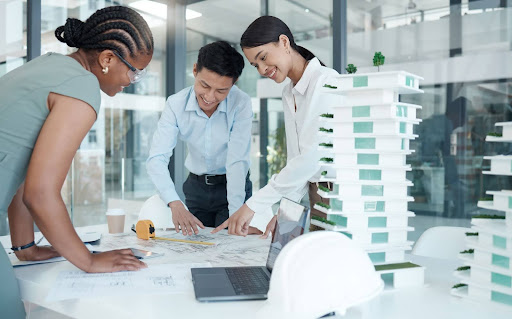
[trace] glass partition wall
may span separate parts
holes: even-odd
[[[427,228],[437,225],[453,225],[468,226],[472,215],[485,212],[477,206],[477,200],[486,196],[485,191],[506,189],[510,187],[510,178],[482,174],[491,165],[483,156],[511,153],[505,143],[486,143],[485,138],[488,133],[501,130],[494,123],[511,120],[510,80],[512,68],[507,65],[511,56],[512,10],[505,2],[495,1],[375,1],[371,2],[348,1],[347,49],[349,62],[356,65],[361,72],[373,71],[372,60],[374,52],[381,51],[387,60],[382,70],[405,70],[424,77],[421,87],[426,93],[420,95],[402,96],[402,101],[424,106],[417,116],[423,120],[415,129],[419,137],[411,144],[415,152],[407,158],[412,169],[408,177],[415,185],[409,190],[414,199],[408,207],[418,215],[413,220],[416,230],[412,235],[414,240]]]
[[[506,1],[428,0],[382,0],[366,1],[348,0],[346,11],[346,61],[356,65],[359,73],[376,71],[372,65],[373,54],[380,50],[387,58],[382,70],[405,70],[424,77],[421,88],[426,92],[422,95],[404,96],[403,101],[423,105],[419,116],[423,121],[415,128],[419,137],[412,145],[415,151],[407,160],[413,168],[408,177],[415,185],[409,190],[415,201],[408,207],[418,215],[413,220],[416,231],[411,235],[413,240],[426,229],[435,225],[469,225],[469,217],[481,211],[475,204],[488,190],[509,188],[510,178],[481,174],[490,166],[484,155],[509,154],[508,145],[485,143],[485,137],[489,132],[500,131],[493,124],[511,119],[511,73],[512,12]],[[156,192],[146,173],[145,164],[154,130],[167,96],[167,83],[173,75],[168,70],[167,33],[167,4],[174,1],[126,0],[83,0],[65,1],[41,0],[41,54],[51,51],[66,54],[73,51],[55,39],[54,30],[69,17],[85,19],[97,9],[112,5],[128,5],[142,14],[152,28],[155,40],[155,52],[144,80],[112,98],[103,95],[101,111],[95,124],[84,140],[75,158],[62,192],[76,226],[103,223],[105,210],[122,202],[136,215],[142,202]],[[289,25],[298,43],[313,52],[329,67],[333,66],[333,56],[339,51],[333,45],[333,20],[339,13],[333,11],[333,0],[322,1],[290,0],[247,1],[243,0],[188,1],[186,17],[185,78],[186,87],[193,83],[192,69],[200,47],[213,41],[225,40],[239,50],[240,36],[248,25],[259,16],[265,14],[277,16]],[[246,68],[236,84],[253,98],[254,113],[251,154],[251,176],[255,191],[265,185],[271,175],[279,171],[286,162],[283,115],[279,89],[274,96],[258,90],[258,81],[264,81],[246,59]],[[0,76],[27,61],[27,27],[32,23],[27,18],[27,2],[20,0],[0,1]],[[0,216],[0,234],[6,234],[5,216]]]

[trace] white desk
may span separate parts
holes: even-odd
[[[23,299],[65,315],[77,318],[188,318],[262,318],[260,311],[264,308],[266,301],[209,303],[200,303],[195,300],[192,283],[187,293],[176,295],[150,295],[127,297],[117,297],[77,299],[57,302],[46,302],[46,297],[58,273],[67,270],[77,270],[74,266],[67,262],[20,267],[15,269]],[[344,318],[367,318],[376,319],[391,318],[440,319],[444,318],[485,319],[512,319],[512,307],[492,304],[479,304],[452,296],[449,292],[452,285],[458,282],[451,273],[460,264],[457,260],[449,262],[437,259],[414,256],[408,256],[414,262],[426,266],[426,283],[425,287],[390,291],[385,291],[378,297],[366,304],[349,309]],[[167,256],[149,260],[148,264],[167,263],[171,260],[177,263],[202,262],[209,261],[214,266],[265,265],[269,244],[269,240],[260,240],[257,236],[245,238],[230,236],[221,240],[221,244],[197,251],[184,244],[169,243],[168,248],[174,245],[175,249],[165,251]],[[102,240],[101,246],[109,246],[109,238],[107,234]],[[145,246],[138,247],[148,249],[147,242],[135,239]],[[161,251],[165,248],[155,246],[152,250]]]

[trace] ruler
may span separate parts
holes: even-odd
[[[170,238],[160,237],[155,237],[150,239],[161,240],[163,240],[177,242],[188,243],[192,244],[211,245],[215,245],[215,243],[207,242],[195,241],[179,239]]]

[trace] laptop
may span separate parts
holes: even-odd
[[[269,288],[270,277],[276,259],[279,253],[284,246],[293,239],[301,235],[309,229],[309,208],[283,197],[281,201],[277,216],[277,221],[275,230],[272,235],[272,239],[266,265],[265,267],[227,267],[193,268],[191,270],[196,299],[203,302],[222,301],[249,300],[258,300],[267,299],[267,295]]]

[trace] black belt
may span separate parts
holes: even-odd
[[[195,180],[205,184],[211,186],[219,184],[226,184],[227,180],[226,179],[226,175],[212,175],[208,174],[202,175],[197,175],[193,173],[190,173],[189,176],[190,177]]]

